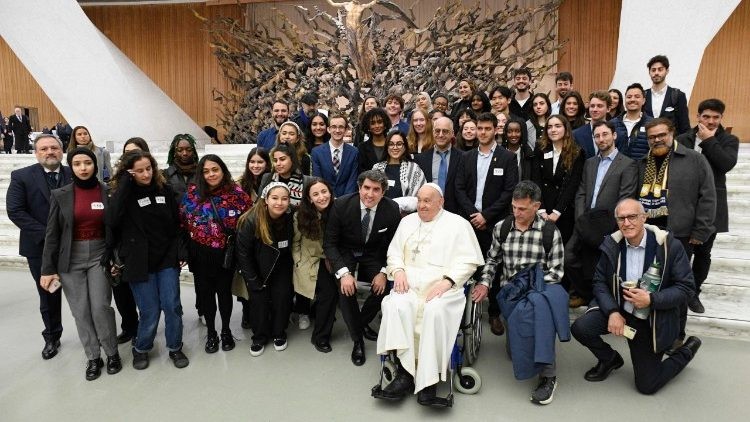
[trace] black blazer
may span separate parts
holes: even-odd
[[[276,246],[266,244],[255,236],[256,224],[254,218],[250,217],[245,220],[237,232],[236,249],[237,267],[249,291],[259,291],[266,287],[268,279],[276,265],[280,252]],[[294,233],[293,222],[293,214],[289,212],[284,216],[287,233],[286,239],[272,239],[276,242],[286,240],[291,251]],[[292,268],[282,268],[288,271],[289,283],[292,284]]]
[[[638,187],[638,166],[636,162],[628,157],[623,152],[619,151],[604,176],[597,196],[596,207],[613,210],[619,201],[626,198],[634,198]],[[586,160],[582,175],[582,179],[577,191],[575,199],[575,211],[576,219],[582,215],[586,210],[590,209],[596,184],[597,173],[600,160],[598,156]]]
[[[533,180],[540,186],[542,193],[542,205],[540,209],[550,214],[554,209],[558,211],[563,215],[567,212],[572,211],[575,206],[575,196],[581,181],[585,159],[583,150],[581,149],[572,166],[568,171],[564,169],[562,158],[558,160],[557,171],[553,173],[553,158],[544,158],[545,154],[551,152],[553,147],[550,143],[545,149],[536,148],[535,155],[534,175]]]
[[[489,167],[482,196],[483,209],[481,213],[487,222],[487,227],[490,231],[494,225],[509,214],[513,188],[518,182],[518,166],[515,155],[500,145],[497,145]],[[459,214],[468,220],[470,215],[477,212],[474,203],[478,194],[477,189],[477,171],[478,149],[474,149],[465,153],[461,162],[456,179],[456,196],[459,207]]]
[[[359,152],[358,156],[359,168],[359,173],[367,170],[371,170],[376,163],[377,163],[383,160],[378,158],[371,140],[366,141],[361,143],[357,147]],[[384,150],[383,154],[386,155],[387,151]]]
[[[379,203],[376,210],[370,234],[366,244],[362,236],[360,200],[359,193],[354,193],[336,199],[331,209],[326,227],[323,245],[325,255],[331,262],[333,275],[346,266],[353,274],[358,265],[358,280],[370,282],[386,264],[386,253],[401,218],[398,204],[391,199],[384,196]]]
[[[19,254],[29,258],[37,258],[42,257],[47,223],[50,207],[50,190],[47,181],[44,168],[38,163],[11,172],[11,179],[6,196],[6,207],[8,216],[13,223],[21,229],[19,243]],[[58,180],[58,186],[64,186],[72,182],[71,169],[66,166],[61,166],[62,180]]]
[[[31,128],[29,118],[23,114],[20,121],[14,113],[8,117],[8,126],[13,133],[15,138],[16,142],[27,142],[29,141],[28,137],[31,132]]]
[[[455,186],[457,173],[463,158],[464,153],[453,146],[450,151],[448,170],[444,196],[444,209],[454,213],[459,213],[460,208],[456,199],[456,190]],[[418,164],[425,176],[427,183],[432,182],[435,176],[432,174],[433,162],[433,155],[434,149],[430,148],[414,156],[414,161]]]
[[[123,174],[119,182],[117,191],[111,196],[106,215],[108,252],[117,249],[124,268],[121,280],[129,282],[147,281],[149,271],[148,267],[149,255],[148,234],[145,230],[144,225],[143,214],[136,200],[132,194],[132,186],[135,182]],[[165,184],[162,189],[152,195],[151,202],[153,206],[166,206],[172,218],[163,223],[173,230],[174,236],[168,244],[162,246],[168,251],[165,255],[164,262],[172,260],[177,267],[178,260],[187,260],[186,244],[180,237],[181,233],[178,204],[175,199],[175,195],[170,185]],[[164,204],[159,201],[155,197],[164,197]]]
[[[75,204],[74,199],[74,184],[69,184],[61,188],[52,190],[50,210],[46,232],[41,271],[42,275],[49,275],[69,272],[70,260],[73,238],[73,232],[75,224],[74,215]],[[108,186],[100,181],[102,195],[101,199],[105,212],[108,207]]]
[[[739,141],[737,137],[728,133],[724,130],[723,126],[719,126],[714,136],[701,142],[702,153],[710,165],[713,173],[716,190],[716,214],[714,224],[717,232],[728,232],[728,213],[726,179],[726,173],[732,170],[736,165],[738,158]],[[681,135],[677,138],[677,142],[690,149],[694,149],[696,141],[696,134],[697,128]]]
[[[687,101],[685,93],[668,85],[661,109],[660,117],[668,118],[672,121],[676,128],[676,135],[687,133],[690,129],[689,113]],[[642,111],[648,115],[654,117],[652,111],[652,90],[650,88],[645,91],[645,102]]]

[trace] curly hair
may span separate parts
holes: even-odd
[[[303,196],[297,211],[297,227],[301,235],[311,240],[322,240],[324,229],[323,231],[324,220],[333,203],[333,189],[329,182],[321,178],[315,177],[308,183],[306,183],[303,192]],[[324,184],[331,195],[329,203],[325,210],[319,212],[310,198],[310,192],[313,186],[320,183]]]
[[[149,152],[141,150],[132,150],[122,155],[120,159],[118,167],[114,175],[110,181],[110,189],[112,193],[116,192],[118,185],[118,181],[122,173],[133,169],[136,162],[144,158],[149,159],[152,169],[152,184],[155,183],[159,189],[162,189],[166,183],[166,180],[163,174],[158,168],[158,164],[155,158]]]

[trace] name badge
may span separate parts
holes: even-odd
[[[157,204],[165,204],[166,202],[165,197],[163,196],[156,196],[155,199]]]
[[[287,240],[283,241],[278,242],[278,247],[280,248],[284,248],[288,247],[289,241]]]
[[[145,198],[140,199],[137,201],[140,207],[144,207],[150,205],[151,203],[151,202],[150,198],[147,197]]]
[[[230,217],[234,217],[236,214],[235,210],[229,210],[228,212],[228,216]]]
[[[640,132],[645,132],[645,127],[643,126],[640,127]]]
[[[493,169],[493,175],[496,176],[503,176],[504,172],[504,169],[502,168],[497,168]]]
[[[388,186],[390,187],[394,187],[395,185],[395,180],[390,180],[389,178],[388,182]]]
[[[91,205],[91,209],[94,210],[103,210],[104,208],[104,204],[101,202],[92,202]]]
[[[673,112],[675,110],[674,107],[667,107],[666,109],[665,107],[665,112]]]
[[[552,159],[553,157],[553,152],[551,151],[544,154],[544,159]]]

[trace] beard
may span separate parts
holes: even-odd
[[[662,157],[666,155],[670,151],[671,147],[663,144],[660,144],[662,145],[652,147],[651,150],[651,154],[656,157]]]

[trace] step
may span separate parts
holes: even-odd
[[[717,234],[712,251],[713,250],[719,250],[723,249],[746,250],[750,249],[750,229],[744,228],[737,228],[727,233],[721,233]]]

